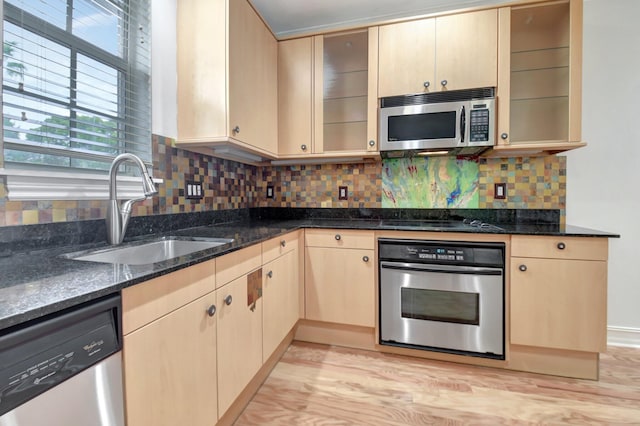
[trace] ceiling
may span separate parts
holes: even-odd
[[[249,0],[267,23],[277,38],[282,39],[290,38],[304,34],[326,32],[333,30],[363,26],[379,22],[419,15],[423,15],[451,10],[512,2],[514,0]]]

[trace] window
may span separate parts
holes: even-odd
[[[3,129],[2,150],[5,169],[13,168],[55,171],[80,171],[107,170],[113,158],[122,152],[132,152],[151,164],[150,45],[149,0],[3,0]]]

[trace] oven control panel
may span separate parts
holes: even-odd
[[[442,247],[434,248],[429,247],[425,248],[407,247],[407,254],[410,256],[414,256],[421,260],[450,260],[465,261],[465,249],[455,249]]]
[[[476,266],[493,266],[500,267],[504,266],[504,243],[486,243],[466,242],[407,240],[379,239],[379,260],[432,264],[455,264]]]

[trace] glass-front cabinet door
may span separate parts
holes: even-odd
[[[538,148],[542,151],[557,152],[582,146],[581,141],[581,73],[582,51],[582,0],[568,0],[543,4],[501,8],[499,12],[500,35],[499,39],[498,130],[498,150],[521,149],[528,147]]]

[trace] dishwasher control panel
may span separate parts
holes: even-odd
[[[0,398],[0,416],[95,364],[120,350],[122,341],[119,336],[118,316],[120,300],[118,296],[65,313],[12,329],[0,336]]]

